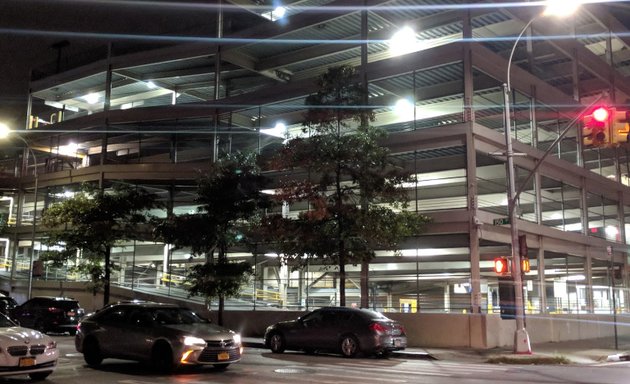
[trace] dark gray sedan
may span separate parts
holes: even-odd
[[[275,353],[281,353],[287,350],[300,350],[310,353],[321,351],[326,352],[340,353],[346,357],[353,357],[360,353],[367,354],[386,355],[393,351],[404,349],[408,343],[403,326],[399,323],[386,317],[381,313],[366,309],[338,307],[321,308],[295,320],[277,323],[268,327],[264,335],[265,345]]]
[[[241,338],[239,334],[217,325],[211,323],[197,315],[193,311],[170,304],[139,302],[129,302],[110,305],[95,313],[87,316],[80,322],[75,340],[75,348],[83,354],[87,364],[93,366],[99,365],[104,358],[116,358],[148,362],[161,372],[169,372],[182,365],[213,365],[222,370],[230,364],[240,361],[242,352]]]

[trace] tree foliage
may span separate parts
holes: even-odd
[[[192,255],[205,257],[205,263],[189,268],[186,279],[189,294],[205,297],[208,301],[212,298],[219,297],[219,324],[222,320],[225,298],[237,296],[242,285],[253,271],[251,265],[246,262],[234,263],[227,259],[227,253],[230,247],[249,244],[250,227],[256,220],[258,211],[269,206],[270,202],[269,198],[261,192],[267,180],[261,173],[255,154],[231,154],[211,165],[209,169],[198,177],[196,201],[199,205],[196,213],[178,216],[171,216],[157,224],[154,234],[156,239],[172,245],[177,249],[189,247]]]
[[[138,239],[142,237],[140,226],[148,222],[149,218],[147,211],[157,206],[155,196],[143,190],[125,186],[117,186],[107,191],[95,188],[86,184],[72,198],[53,204],[43,211],[41,223],[47,231],[45,243],[49,249],[40,255],[40,260],[51,263],[55,266],[69,265],[69,261],[77,259],[76,265],[70,269],[88,278],[90,282],[88,288],[94,294],[104,289],[104,303],[107,304],[109,299],[109,281],[110,271],[117,267],[110,261],[111,249],[117,242],[128,240]]]
[[[386,136],[385,130],[369,125],[374,119],[373,111],[365,105],[366,96],[352,66],[332,67],[318,79],[318,92],[306,98],[308,109],[303,127],[304,136],[287,142],[277,158],[275,166],[286,171],[277,199],[289,203],[308,202],[309,208],[296,219],[287,219],[278,215],[267,217],[264,228],[265,237],[273,242],[279,253],[294,265],[305,262],[304,255],[339,267],[340,283],[340,305],[345,306],[345,264],[362,264],[361,286],[362,306],[367,306],[367,268],[377,249],[396,249],[404,238],[421,233],[429,218],[404,211],[408,200],[402,185],[412,180],[412,175],[402,167],[394,163],[389,156],[389,150],[380,143]]]

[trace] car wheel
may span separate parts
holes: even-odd
[[[352,335],[346,335],[341,338],[340,344],[340,350],[343,356],[348,358],[354,357],[358,354],[359,350],[359,345],[358,341],[356,337]]]
[[[273,353],[282,353],[284,352],[286,348],[286,344],[284,338],[282,334],[276,332],[271,335],[269,340],[269,344],[270,348]]]
[[[47,378],[53,371],[52,370],[50,371],[36,372],[28,374],[28,375],[32,380],[37,381],[43,380]]]
[[[311,355],[315,354],[315,350],[312,348],[304,348],[303,350],[305,354]]]
[[[171,349],[167,344],[163,343],[158,343],[153,349],[151,362],[153,366],[158,372],[165,373],[171,373],[174,368],[173,357],[173,353]]]
[[[83,349],[83,354],[85,362],[90,366],[96,366],[100,365],[103,359],[100,350],[98,343],[95,339],[91,338],[84,342]]]
[[[68,331],[70,336],[75,336],[77,332],[77,330],[73,328]]]

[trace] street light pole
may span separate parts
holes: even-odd
[[[507,66],[506,82],[503,86],[504,116],[504,131],[506,143],[506,153],[508,185],[508,218],[510,225],[510,235],[512,267],[512,272],[515,293],[514,297],[516,328],[514,336],[514,352],[518,354],[531,354],[531,349],[530,339],[525,327],[523,291],[523,281],[521,271],[521,260],[518,231],[516,209],[521,188],[516,191],[516,185],[514,163],[514,155],[511,136],[510,77],[512,60],[518,43],[527,30],[538,17],[551,15],[564,16],[571,14],[579,7],[580,1],[569,2],[556,0],[547,2],[547,7],[543,13],[535,16],[524,26],[515,40],[510,53]],[[568,132],[569,126],[558,139],[559,140]],[[544,159],[543,156],[537,165]],[[545,156],[550,152],[546,151]],[[534,170],[528,178],[533,174]]]
[[[33,158],[34,166],[34,193],[33,218],[31,238],[31,251],[29,259],[29,268],[28,291],[28,299],[32,298],[33,272],[33,267],[35,247],[37,205],[38,201],[38,178],[37,159],[34,152],[27,141],[21,136],[13,131],[13,134],[25,144],[27,149],[30,153]]]
[[[514,162],[513,158],[514,156],[511,135],[510,80],[511,66],[513,57],[518,43],[523,35],[537,17],[536,15],[525,25],[516,39],[513,45],[508,59],[506,80],[508,82],[502,86],[503,90],[504,108],[504,130],[506,145],[506,153],[508,184],[508,218],[510,225],[511,255],[512,265],[511,271],[514,282],[514,289],[515,293],[514,297],[516,328],[514,336],[514,353],[521,354],[527,354],[531,353],[531,346],[529,336],[525,328],[524,313],[523,288],[521,269],[521,262],[517,221],[516,208],[518,204],[517,200]]]
[[[29,261],[28,299],[30,299],[32,295],[33,265],[35,247],[36,225],[37,206],[38,198],[38,178],[37,159],[35,154],[27,140],[17,133],[12,131],[6,124],[0,122],[0,137],[6,137],[11,133],[25,144],[26,151],[28,151],[33,158],[34,174],[34,195],[33,218],[31,238],[31,251]],[[21,205],[21,209],[23,212],[23,202]],[[16,248],[19,240],[17,240],[15,246]],[[11,277],[13,279],[13,273]]]

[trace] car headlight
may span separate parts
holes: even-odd
[[[206,345],[206,341],[198,337],[190,336],[186,336],[184,339],[184,344],[188,346],[198,346],[205,347]]]
[[[233,338],[234,343],[239,344],[241,344],[241,335],[239,334],[235,334],[234,333]]]
[[[57,345],[56,341],[51,341],[47,343],[46,348],[47,349],[49,350],[54,349],[58,346]]]

